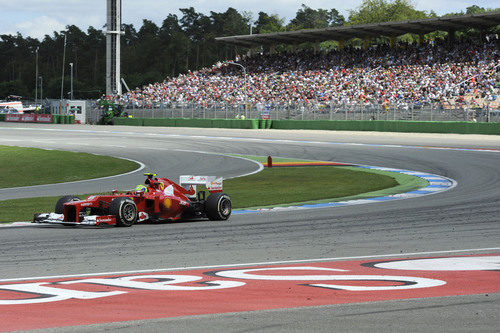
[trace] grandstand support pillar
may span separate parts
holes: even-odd
[[[121,0],[107,0],[107,8],[106,53],[106,95],[122,95],[122,89],[120,80],[121,78],[121,61],[120,36],[124,33],[121,29],[121,14],[122,4]]]
[[[345,47],[345,40],[346,39],[343,38],[339,39],[338,44],[339,45],[338,48],[339,50],[343,50]]]
[[[390,46],[391,48],[395,48],[396,46],[396,36],[392,35],[391,37],[390,35]]]
[[[252,47],[250,47],[247,54],[250,58],[254,55],[258,53],[258,47],[254,46]]]
[[[297,51],[298,45],[296,44],[292,44],[292,53],[295,53],[293,54],[297,53]]]
[[[276,45],[272,44],[274,45],[270,45],[270,50],[269,52],[271,55],[276,54]]]
[[[455,32],[457,31],[453,30],[449,30],[448,33],[448,41],[449,45],[450,45],[454,44],[455,40]]]
[[[320,44],[321,43],[317,42],[316,43],[315,42],[313,46],[314,50],[314,54],[317,54],[320,50]]]
[[[419,34],[418,36],[418,40],[416,41],[418,41],[418,45],[422,45],[424,42],[424,36],[423,34]]]
[[[480,29],[480,38],[481,42],[484,42],[482,43],[486,42],[486,31],[484,29]]]
[[[371,38],[369,36],[365,36],[363,39],[363,49],[366,50],[370,47],[371,43]]]

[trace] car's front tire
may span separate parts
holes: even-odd
[[[138,213],[136,205],[134,201],[128,198],[121,197],[123,198],[116,198],[112,200],[109,207],[109,211],[110,215],[114,215],[116,218],[117,226],[124,227],[129,227],[133,225],[137,221],[138,217]]]
[[[81,199],[79,198],[74,195],[65,195],[67,196],[62,196],[56,203],[54,212],[57,214],[64,214],[64,204],[69,202],[78,201]],[[64,226],[74,226],[74,224],[72,223],[63,223]]]
[[[55,213],[58,214],[63,214],[64,212],[64,204],[70,202],[74,201],[78,201],[81,199],[73,195],[65,195],[67,196],[62,196],[57,202],[55,206]]]

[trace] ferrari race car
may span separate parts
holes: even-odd
[[[166,178],[156,178],[156,174],[146,173],[147,178],[144,185],[138,185],[134,190],[124,193],[119,193],[116,189],[111,195],[92,195],[83,201],[72,195],[63,196],[57,201],[54,213],[38,213],[34,215],[33,223],[45,223],[69,225],[112,225],[128,227],[137,222],[150,221],[173,221],[183,219],[207,218],[211,220],[227,220],[231,214],[231,200],[228,194],[222,193],[222,178],[217,178],[213,176],[181,176],[178,184]],[[196,185],[205,185],[210,194],[206,197],[206,191],[196,191]]]

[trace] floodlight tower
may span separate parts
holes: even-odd
[[[107,22],[106,41],[107,45],[106,54],[106,95],[121,95],[122,91],[120,80],[121,73],[120,69],[121,65],[120,38],[123,33],[121,30],[121,16],[122,0],[107,0]]]

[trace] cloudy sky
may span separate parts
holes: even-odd
[[[42,38],[46,34],[52,35],[53,31],[65,30],[65,26],[73,24],[86,31],[89,26],[101,29],[105,22],[106,8],[106,0],[0,0],[0,34],[15,34],[19,32],[24,36],[30,36],[36,38]],[[160,24],[167,15],[171,13],[180,16],[179,8],[195,7],[196,11],[208,14],[212,11],[223,12],[229,7],[236,8],[239,12],[245,11],[252,12],[255,19],[259,11],[263,11],[269,14],[277,14],[287,22],[294,17],[303,2],[312,8],[322,8],[326,9],[335,8],[347,17],[349,9],[355,9],[361,4],[363,0],[309,0],[268,0],[238,1],[216,0],[183,1],[175,0],[123,0],[122,17],[123,23],[132,23],[136,28],[140,27],[143,19],[148,19]],[[418,10],[433,10],[439,15],[451,12],[460,11],[474,4],[483,7],[494,8],[499,6],[498,0],[478,0],[474,1],[462,0],[412,0]]]

